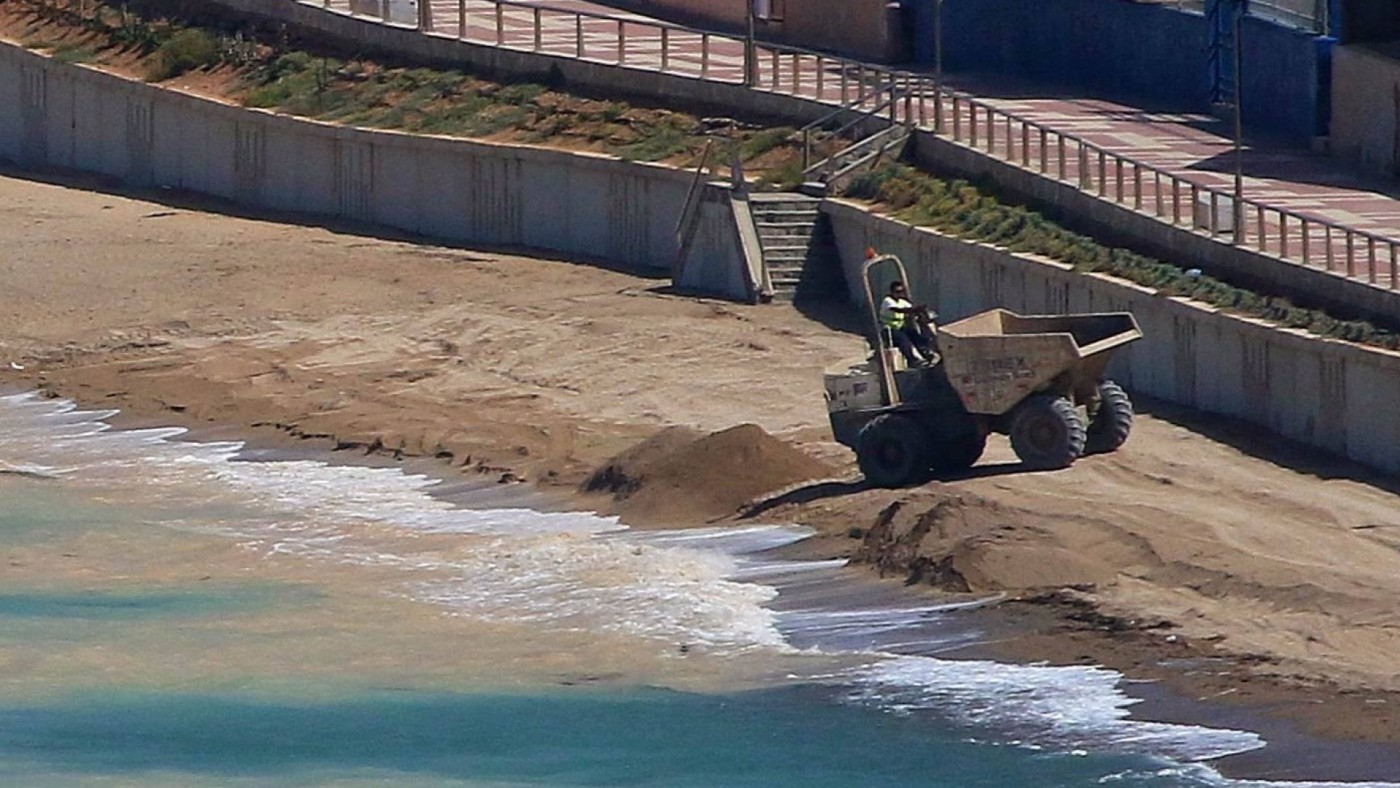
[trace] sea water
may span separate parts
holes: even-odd
[[[1122,676],[1100,668],[1009,665],[936,656],[981,636],[958,607],[870,601],[836,562],[781,562],[764,551],[805,537],[805,529],[787,524],[633,533],[608,517],[534,510],[483,486],[452,489],[393,467],[355,467],[308,460],[253,461],[240,444],[181,441],[179,430],[112,430],[111,412],[82,412],[71,403],[17,394],[0,399],[0,782],[7,785],[350,785],[363,784],[521,786],[1197,786],[1230,784],[1208,766],[1213,758],[1264,746],[1254,733],[1132,720]]]

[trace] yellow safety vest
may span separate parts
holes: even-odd
[[[888,307],[895,307],[901,309],[907,309],[912,308],[912,304],[906,300],[888,297],[882,303],[880,318],[883,325],[888,328],[895,330],[901,329],[905,326],[906,313],[894,311]]]

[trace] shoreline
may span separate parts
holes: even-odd
[[[1025,665],[1036,663],[1098,665],[1120,673],[1120,689],[1138,702],[1128,708],[1130,719],[1255,732],[1266,740],[1266,747],[1204,762],[1229,779],[1293,782],[1394,782],[1400,774],[1400,751],[1392,737],[1368,735],[1353,723],[1325,733],[1306,731],[1278,713],[1279,708],[1329,704],[1334,708],[1316,711],[1322,718],[1337,721],[1339,710],[1349,719],[1357,709],[1324,689],[1313,688],[1299,699],[1300,687],[1248,685],[1222,672],[1204,679],[1187,665],[1209,664],[1213,658],[1197,656],[1183,643],[1180,656],[1158,659],[1156,666],[1144,666],[1142,658],[1157,659],[1161,654],[1149,647],[1111,649],[1114,657],[1129,655],[1130,663],[1063,658],[1073,650],[1104,655],[1105,639],[1081,630],[1066,638],[1061,630],[1067,619],[1067,606],[1012,600],[977,606],[965,613],[974,626],[992,637],[937,653],[937,657],[956,660],[984,660]],[[176,427],[187,431],[171,441],[192,442],[236,441],[243,444],[236,461],[265,462],[308,459],[333,465],[394,468],[437,481],[428,494],[457,506],[472,508],[520,507],[541,511],[596,512],[598,496],[529,482],[493,480],[490,474],[453,467],[432,457],[394,455],[381,448],[368,451],[337,449],[331,440],[292,436],[272,428],[220,423],[193,423],[173,411],[169,415],[121,411],[105,421],[116,431]],[[945,602],[961,601],[958,597],[900,585],[877,576],[872,566],[848,564],[845,581],[858,589],[862,606],[924,598]],[[813,557],[811,539],[770,551],[774,556]],[[688,527],[629,523],[624,515],[618,521],[624,528],[650,530]],[[46,393],[46,389],[15,389],[6,385],[0,394]],[[739,518],[728,519],[701,525],[742,526]],[[1057,657],[1037,652],[1058,640]],[[69,398],[81,410],[99,410],[96,406]],[[818,548],[816,555],[831,558],[830,551]],[[1243,687],[1253,690],[1231,698]],[[1400,694],[1387,701],[1400,702]]]

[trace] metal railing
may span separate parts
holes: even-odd
[[[889,120],[935,131],[951,141],[1156,219],[1294,264],[1332,272],[1395,290],[1400,289],[1400,240],[1246,198],[1236,213],[1231,192],[1199,183],[1017,115],[937,83],[931,75],[874,65],[799,48],[768,44],[750,50],[740,37],[630,16],[618,16],[504,0],[437,0],[422,10],[419,27],[426,32],[511,49],[590,60],[718,82],[748,85],[752,88],[845,107],[878,93],[898,91],[901,100],[888,103]],[[347,0],[291,0],[345,13]]]
[[[849,102],[843,103],[830,113],[803,126],[800,130],[803,139],[802,164],[804,174],[810,173],[816,165],[812,163],[814,136],[823,130],[832,137],[841,138],[876,118],[881,118],[886,112],[890,113],[889,122],[893,125],[898,98],[892,83],[883,85],[879,85],[868,91],[859,91],[856,98]],[[843,123],[842,118],[850,118]]]

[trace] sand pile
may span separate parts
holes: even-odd
[[[595,471],[583,484],[585,491],[611,494],[615,512],[636,523],[696,524],[730,515],[759,495],[807,480],[832,476],[832,468],[749,423],[707,435],[682,427],[668,428],[617,456]]]
[[[1021,591],[1088,586],[1111,582],[1124,565],[1161,563],[1155,556],[1139,545],[1137,551],[1096,534],[1082,534],[1088,518],[1066,519],[1011,507],[967,493],[922,493],[887,504],[864,534],[863,542],[853,560],[874,565],[883,576],[904,576],[908,584],[926,583],[945,590],[959,592]]]

